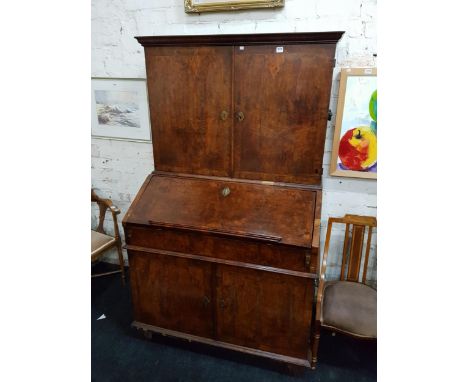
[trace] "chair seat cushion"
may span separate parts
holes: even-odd
[[[333,281],[325,283],[322,311],[322,323],[326,326],[331,326],[345,331],[358,336],[377,338],[377,292],[369,286],[355,282],[341,281]]]
[[[115,238],[111,236],[100,233],[93,230],[91,230],[91,257],[95,256],[95,255],[99,254],[100,251],[112,242],[115,242]]]

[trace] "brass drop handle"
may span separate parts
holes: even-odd
[[[220,118],[223,122],[224,121],[226,120],[228,116],[228,112],[224,110],[220,113]]]
[[[222,307],[222,309],[226,307],[226,304],[223,298],[222,300],[221,298],[220,303],[219,305],[221,309]]]
[[[210,299],[206,296],[204,296],[203,299],[203,304],[206,308],[210,302]]]
[[[243,121],[245,117],[243,112],[241,111],[240,111],[236,113],[236,117],[238,120],[239,121]]]

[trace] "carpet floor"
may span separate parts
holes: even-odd
[[[271,382],[278,381],[331,381],[358,382],[377,381],[376,341],[361,341],[337,334],[333,336],[328,331],[322,331],[319,352],[319,362],[316,371],[305,369],[293,375],[284,364],[249,355],[166,337],[154,335],[152,340],[148,340],[130,326],[132,319],[130,285],[122,286],[119,274],[92,279],[91,314],[91,328],[92,381],[98,382],[117,381],[141,382],[212,381],[244,381],[248,382],[265,381]],[[106,318],[98,320],[104,314]]]

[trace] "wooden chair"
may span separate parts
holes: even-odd
[[[312,368],[316,369],[317,357],[321,327],[362,339],[377,339],[377,294],[376,290],[365,284],[366,280],[372,233],[373,228],[378,225],[375,217],[352,215],[346,215],[341,218],[329,217],[318,290],[314,330],[314,340],[312,352]],[[326,281],[325,276],[333,223],[346,224],[340,280],[332,281]],[[360,280],[362,253],[366,228],[367,232],[367,239],[365,255],[363,266],[362,276]],[[348,239],[351,231],[351,240]]]
[[[125,286],[125,273],[121,239],[118,227],[117,215],[121,212],[113,203],[110,199],[103,199],[97,196],[93,189],[91,191],[91,201],[97,203],[99,210],[99,222],[98,226],[95,230],[91,230],[91,261],[92,263],[96,261],[109,249],[115,247],[117,248],[120,265],[120,270],[96,274],[93,274],[92,277],[104,276],[112,274],[121,273],[122,282]],[[105,215],[107,211],[108,208],[112,215],[114,226],[114,236],[106,234],[103,227]]]

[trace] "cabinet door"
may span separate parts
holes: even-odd
[[[325,136],[327,122],[335,45],[318,44],[314,45],[256,46],[235,47],[234,54],[234,176],[240,178],[315,184],[320,184]]]
[[[129,250],[130,276],[135,320],[147,324],[204,337],[213,337],[212,311],[211,264],[195,260]]]
[[[232,47],[156,47],[146,48],[147,81],[152,128],[155,163],[157,170],[218,176],[229,176],[231,172],[231,139],[232,123],[231,104],[232,72]]]
[[[308,353],[312,312],[313,285],[311,279],[264,271],[224,265],[218,265],[217,270],[216,306],[217,316],[217,339],[221,341],[307,360]]]

